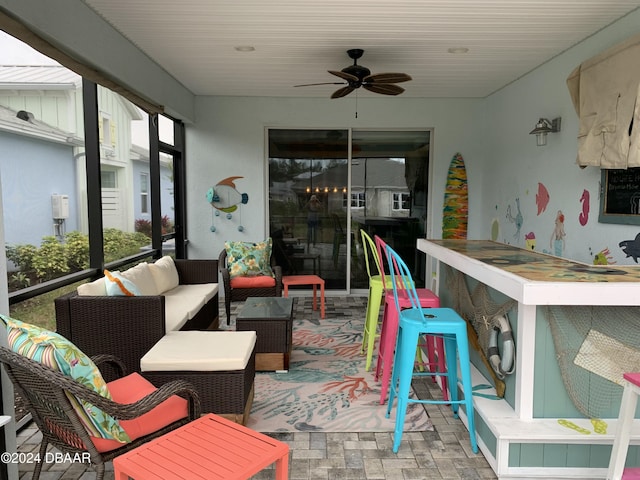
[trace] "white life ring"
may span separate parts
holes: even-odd
[[[494,326],[490,334],[488,350],[489,361],[497,376],[502,380],[506,375],[514,373],[515,367],[515,344],[511,327],[509,321],[505,315],[494,317],[494,320],[499,326]],[[502,343],[502,348],[498,349],[498,335],[500,332]]]

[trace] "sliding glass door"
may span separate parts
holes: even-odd
[[[377,235],[398,252],[411,269],[418,282],[424,282],[423,262],[416,251],[416,239],[425,235],[427,211],[427,196],[430,131],[413,131],[353,130],[352,137],[351,183],[350,193],[351,229],[358,254],[351,257],[351,289],[368,289],[368,278],[364,262],[361,229],[372,238]]]
[[[288,130],[270,129],[268,136],[269,188],[269,210],[270,234],[274,242],[274,250],[278,264],[282,266],[284,274],[318,274],[325,280],[326,288],[341,290],[347,289],[346,275],[348,258],[346,250],[347,212],[344,202],[344,196],[348,189],[348,130]]]
[[[285,274],[317,274],[323,277],[329,290],[367,289],[368,283],[360,231],[364,229],[370,236],[379,235],[403,256],[418,280],[423,279],[423,265],[415,250],[416,238],[425,235],[430,131],[335,130],[301,129],[268,129],[269,228],[277,261]]]

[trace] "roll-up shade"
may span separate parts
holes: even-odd
[[[117,93],[150,114],[164,113],[164,107],[156,104],[142,97],[128,88],[121,85],[115,80],[108,77],[103,73],[75,59],[31,30],[25,25],[0,10],[0,29],[22,41],[41,53],[55,60],[63,66],[87,79],[92,81]]]

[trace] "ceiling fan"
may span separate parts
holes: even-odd
[[[357,64],[357,60],[363,55],[364,50],[360,49],[351,49],[347,51],[348,56],[354,61],[353,65],[346,67],[339,71],[335,71],[329,70],[328,72],[346,81],[347,82],[328,82],[299,85],[294,86],[298,87],[320,85],[347,85],[334,92],[331,96],[332,99],[343,97],[349,94],[358,88],[362,87],[372,92],[385,95],[400,95],[405,89],[394,84],[412,80],[410,75],[403,73],[388,73],[372,74],[368,68]]]

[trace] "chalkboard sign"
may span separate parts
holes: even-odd
[[[602,169],[601,194],[599,222],[604,223],[633,224],[640,224],[640,168],[630,168],[625,170],[619,169]]]

